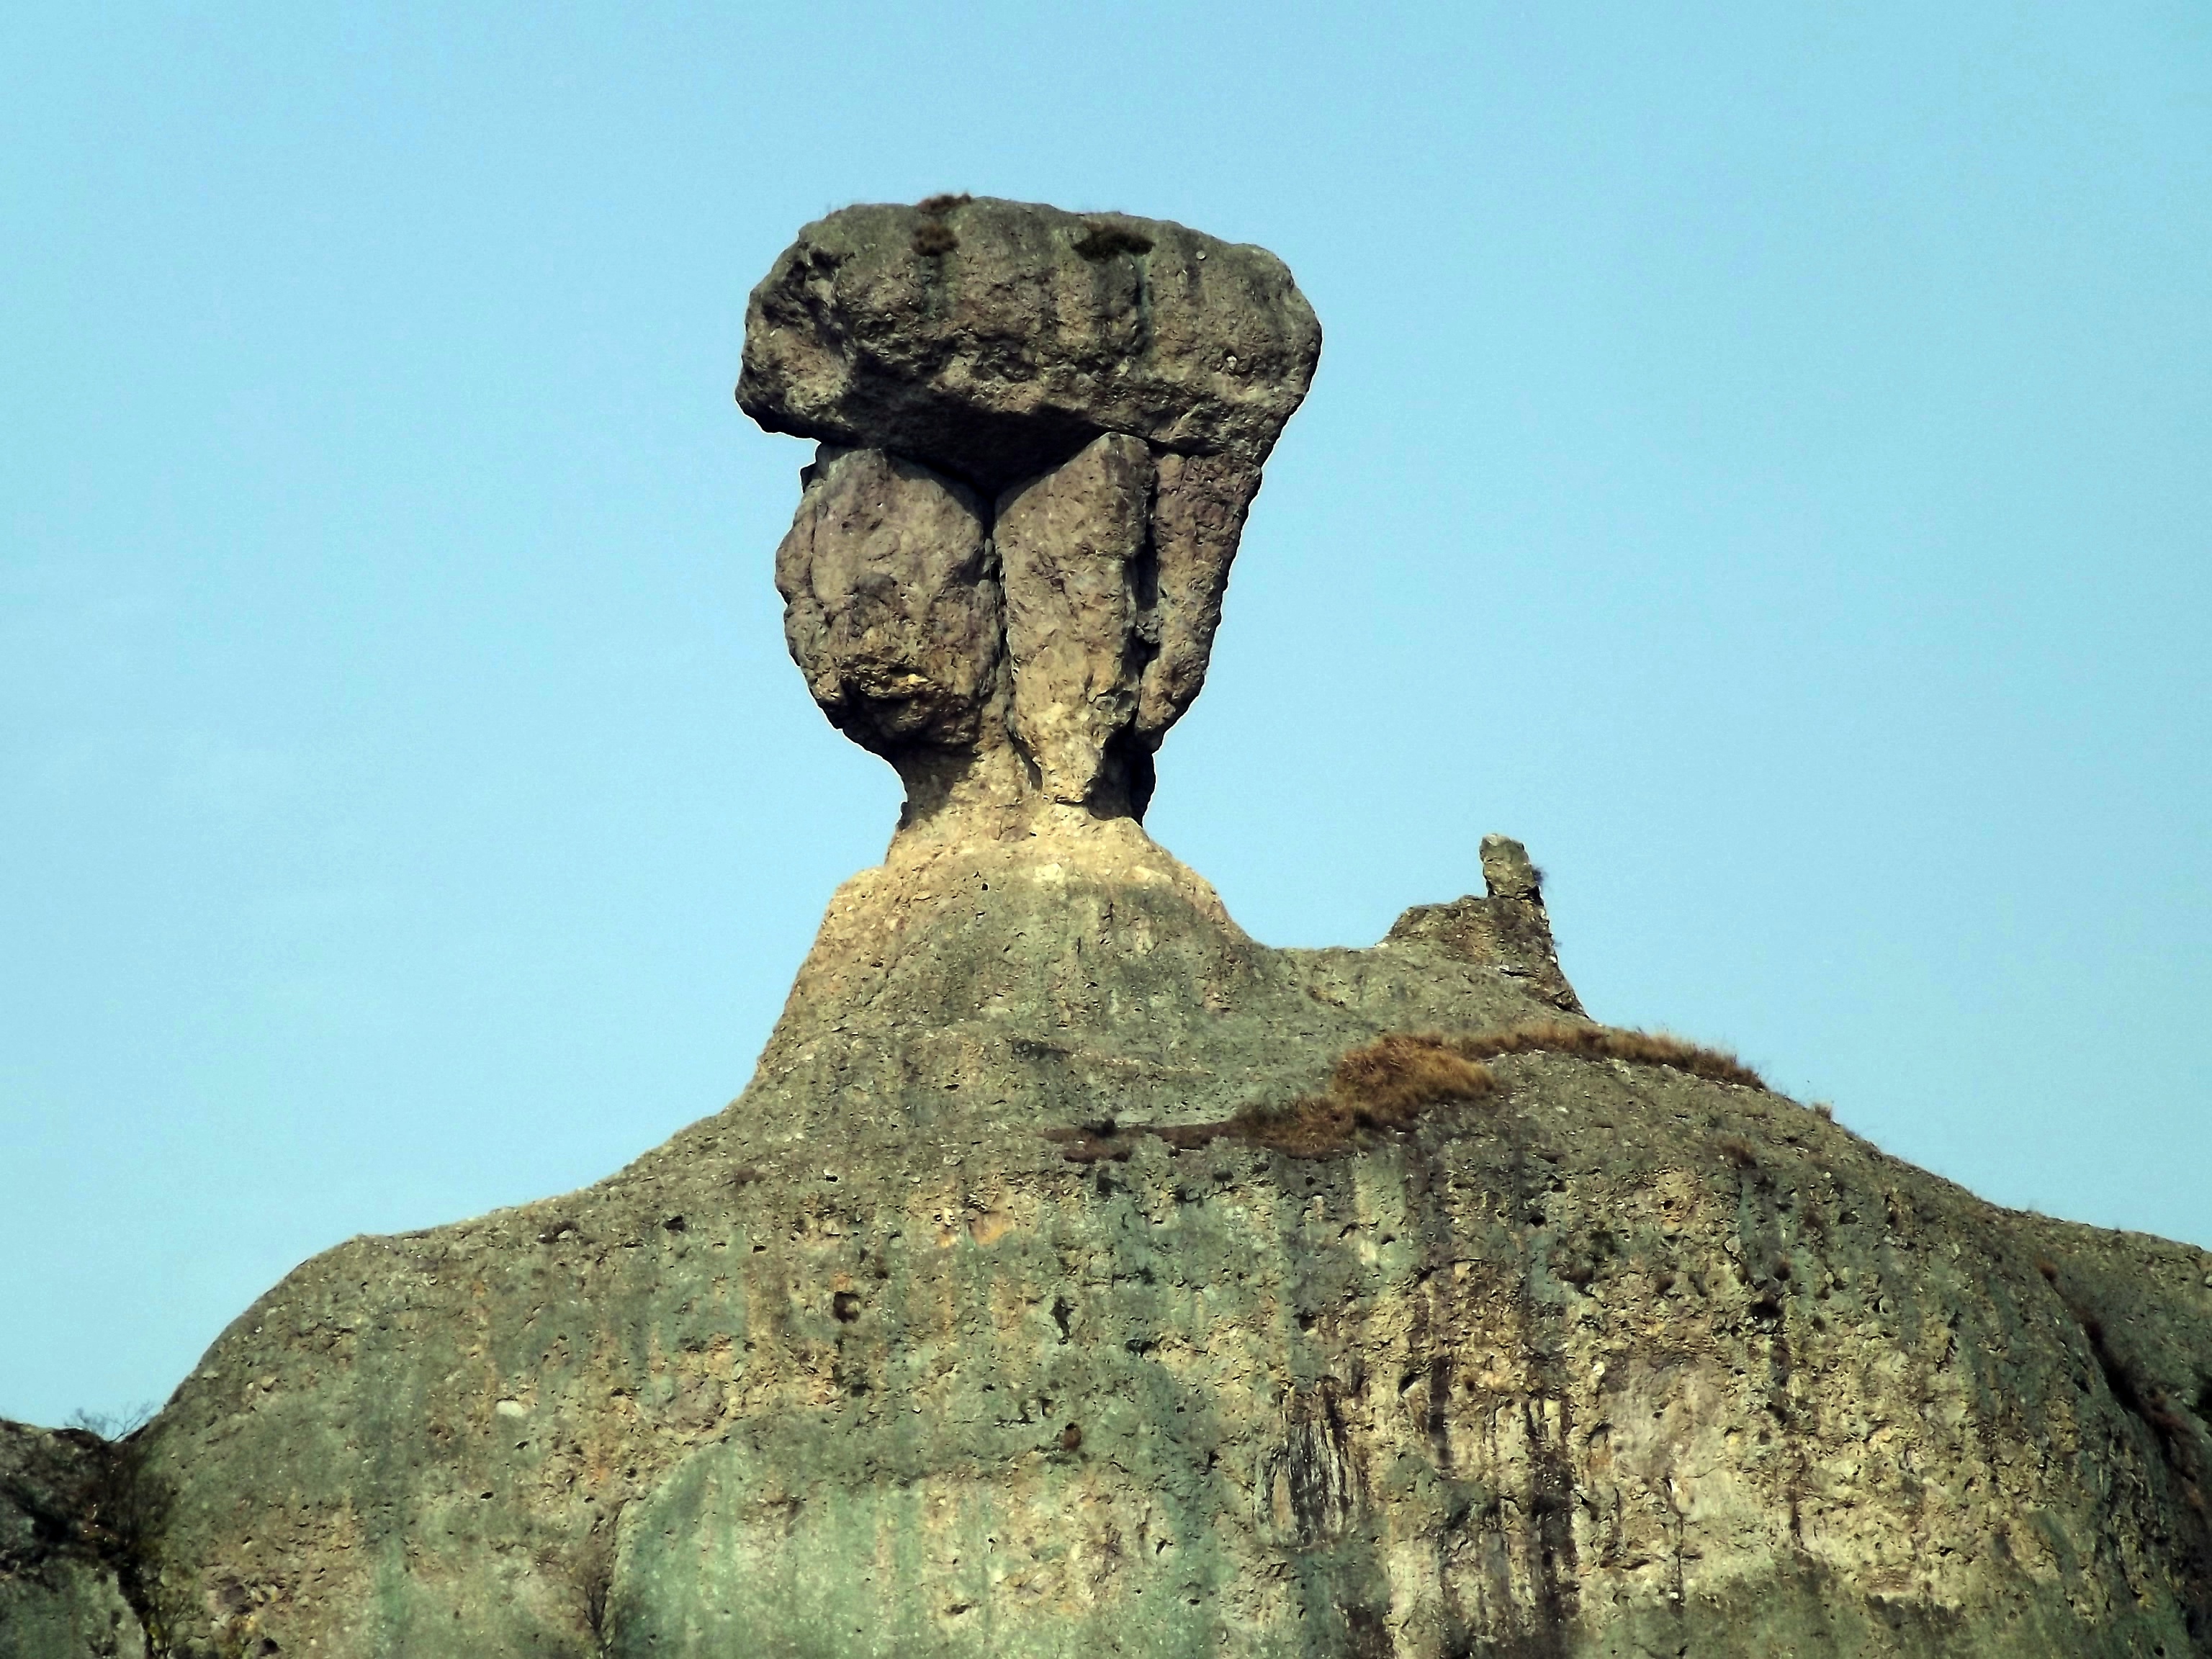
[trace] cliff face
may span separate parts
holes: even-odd
[[[1024,841],[908,845],[840,893],[751,1087],[739,1101],[595,1188],[446,1230],[350,1243],[303,1267],[227,1331],[140,1443],[144,1480],[162,1495],[145,1579],[157,1651],[461,1654],[2147,1654],[2203,1652],[2212,1259],[2185,1248],[2010,1214],[1890,1158],[1794,1102],[1668,1066],[1535,1052],[1492,1060],[1499,1089],[1307,1158],[1190,1127],[1323,1089],[1333,1057],[1382,1032],[1493,1030],[1560,1016],[1525,958],[1477,953],[1481,927],[1342,952],[1263,950],[1129,823],[1046,826]],[[1476,919],[1530,902],[1506,893],[1453,907]]]
[[[1515,843],[1486,842],[1484,894],[1412,910],[1371,950],[1268,950],[1139,827],[1152,745],[1198,690],[1243,509],[1318,343],[1279,263],[1152,222],[957,203],[862,210],[810,229],[755,297],[762,329],[836,328],[748,354],[749,409],[828,438],[778,564],[793,653],[833,722],[899,766],[909,803],[886,860],[841,889],[745,1094],[597,1187],[446,1229],[350,1242],[300,1267],[228,1328],[153,1423],[120,1446],[10,1429],[0,1441],[0,1655],[423,1656],[2172,1656],[2212,1653],[2212,1256],[1999,1210],[1896,1160],[1712,1057],[1593,1024],[1559,968],[1534,871]],[[1012,392],[975,379],[1024,328],[1065,343]],[[1155,335],[1166,368],[1097,380]]]

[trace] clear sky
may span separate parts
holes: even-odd
[[[1724,1042],[1880,1144],[2003,1202],[2212,1243],[2212,14],[2202,5],[1059,5],[17,6],[0,26],[0,1413],[47,1421],[162,1398],[222,1327],[297,1261],[351,1234],[438,1224],[598,1178],[740,1090],[835,883],[880,855],[896,805],[890,772],[827,727],[783,653],[769,569],[805,450],[753,429],[732,404],[745,293],[802,222],[842,204],[959,190],[1170,217],[1281,253],[1324,320],[1324,360],[1253,514],[1207,694],[1167,744],[1151,827],[1270,943],[1370,943],[1403,907],[1478,889],[1480,834],[1516,833],[1545,866],[1565,963],[1595,1014]]]

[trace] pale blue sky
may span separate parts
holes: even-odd
[[[2201,4],[1998,5],[1901,6],[31,7],[0,18],[0,1413],[45,1420],[162,1397],[224,1323],[301,1257],[353,1233],[426,1225],[593,1180],[739,1091],[835,882],[880,854],[896,805],[890,771],[830,732],[783,654],[769,571],[804,447],[757,433],[731,404],[745,292],[802,222],[840,204],[959,190],[1170,216],[1282,253],[1324,320],[1324,361],[1254,512],[1208,692],[1164,751],[1152,827],[1272,943],[1369,943],[1402,907],[1477,888],[1480,835],[1517,833],[1547,867],[1565,965],[1599,1016],[1723,1042],[1885,1146],[2002,1201],[2212,1243],[2211,1022],[2212,15]]]

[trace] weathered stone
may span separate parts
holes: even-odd
[[[1260,484],[1259,471],[1234,456],[1189,456],[1170,453],[1159,458],[1152,530],[1156,571],[1154,615],[1158,653],[1144,670],[1135,729],[1146,746],[1156,748],[1164,734],[1188,708],[1202,688],[1230,573],[1250,502]]]
[[[1537,872],[1516,842],[1485,838],[1486,896],[1410,910],[1374,950],[1270,951],[1138,826],[1150,745],[1198,689],[1239,520],[1298,354],[1249,382],[1191,376],[1233,328],[1164,282],[1214,245],[1166,227],[978,204],[853,211],[813,229],[758,296],[760,359],[779,412],[876,447],[823,455],[778,562],[793,653],[831,718],[901,765],[909,807],[884,862],[840,889],[744,1096],[591,1188],[448,1227],[348,1243],[302,1266],[231,1325],[146,1431],[122,1447],[0,1425],[0,1655],[236,1656],[1085,1659],[1106,1652],[1283,1659],[2000,1659],[2212,1655],[2212,1256],[2184,1246],[2002,1211],[1891,1158],[1715,1057],[1590,1025],[1559,968]],[[987,508],[917,453],[981,479],[1025,456],[1038,476]],[[1389,1055],[1427,1055],[1428,1094],[1353,1097],[1347,1076],[1404,1084]]]
[[[908,786],[908,825],[957,804],[998,813],[1022,797],[1033,774],[1044,800],[1141,817],[1151,788],[1151,753],[1201,689],[1228,575],[1264,458],[1309,384],[1319,348],[1318,324],[1278,259],[1165,222],[960,197],[905,207],[854,207],[808,227],[752,295],[738,400],[764,426],[875,454],[867,484],[817,480],[777,562],[793,648],[818,700],[842,730],[897,763]],[[943,507],[960,489],[919,462],[998,492],[988,528],[1008,575],[1003,653],[1013,664],[1011,734],[982,695],[999,658],[971,525]],[[1006,735],[1018,739],[1027,766],[999,753]],[[908,486],[903,494],[873,482],[887,468]]]
[[[1100,436],[1065,465],[1007,493],[998,502],[994,535],[1006,593],[1007,650],[1013,674],[1013,732],[1038,770],[1045,793],[1057,802],[1079,804],[1091,800],[1103,781],[1119,805],[1127,793],[1126,737],[1136,714],[1139,683],[1146,652],[1138,625],[1143,603],[1153,465],[1145,444],[1124,435]]]
[[[1320,326],[1281,262],[1261,248],[1225,243],[1171,222],[988,199],[921,206],[857,205],[808,225],[750,296],[738,403],[765,428],[843,445],[879,447],[955,471],[994,492],[1061,463],[1103,433],[1127,433],[1163,451],[1235,455],[1256,469],[1305,392],[1320,349]]]
[[[835,725],[864,746],[895,758],[912,748],[973,749],[982,738],[984,709],[997,693],[1002,639],[1000,593],[993,575],[982,507],[965,487],[921,465],[876,450],[825,450],[808,471],[802,503],[775,558],[777,587],[786,600],[786,639],[813,696]]]
[[[1480,856],[1488,896],[1494,899],[1506,899],[1541,904],[1540,876],[1521,842],[1499,835],[1485,835],[1480,845]]]
[[[1580,1016],[1585,1012],[1559,962],[1537,872],[1520,842],[1492,834],[1482,838],[1480,853],[1487,890],[1484,896],[1468,896],[1448,903],[1412,907],[1394,923],[1384,943],[1417,943],[1431,945],[1460,959],[1492,964],[1498,971],[1522,981],[1531,993],[1564,1012]]]

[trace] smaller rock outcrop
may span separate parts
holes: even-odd
[[[738,401],[763,427],[823,441],[776,567],[792,652],[832,723],[898,768],[908,788],[908,823],[951,800],[1083,808],[1097,816],[1141,816],[1152,789],[1152,753],[1201,690],[1232,560],[1266,456],[1308,386],[1320,348],[1319,325],[1279,259],[1167,222],[945,197],[914,207],[855,206],[807,227],[751,295]]]
[[[1416,906],[1405,912],[1389,931],[1385,943],[1431,943],[1460,959],[1493,964],[1501,974],[1522,981],[1532,992],[1564,1012],[1580,1016],[1585,1012],[1560,966],[1541,890],[1541,875],[1520,842],[1496,834],[1483,836],[1480,850],[1486,890],[1484,897],[1467,896],[1447,903]]]
[[[147,1652],[143,1626],[124,1589],[147,1514],[128,1449],[82,1430],[46,1431],[0,1419],[0,1653],[15,1659],[136,1659]]]

